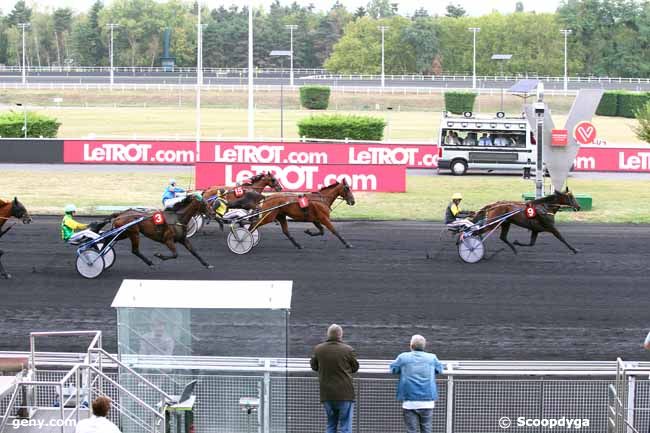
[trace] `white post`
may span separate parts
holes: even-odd
[[[294,59],[293,38],[293,31],[299,26],[295,25],[286,25],[285,27],[289,29],[290,31],[290,82],[290,86],[294,87]]]
[[[19,23],[18,25],[22,30],[22,84],[26,84],[27,80],[26,79],[26,55],[25,46],[26,48],[25,40],[25,36],[26,28],[30,26],[30,24],[28,23]]]
[[[572,30],[568,29],[564,29],[560,31],[562,32],[564,36],[564,89],[565,93],[567,92],[568,88],[568,74],[567,43],[568,35],[572,33]]]
[[[381,87],[384,88],[385,86],[385,31],[390,28],[387,26],[380,26],[381,34]]]
[[[108,25],[110,29],[110,42],[109,47],[110,69],[110,85],[113,86],[114,84],[114,30],[119,24],[109,23]]]
[[[249,0],[248,21],[248,93],[248,139],[250,140],[254,139],[255,132],[254,131],[254,115],[253,72],[254,74],[253,67],[253,0]]]
[[[27,117],[26,104],[23,104],[24,118],[24,127],[23,125],[24,131],[24,137],[26,140],[27,136]]]
[[[476,81],[476,37],[477,33],[481,30],[477,27],[473,27],[468,29],[469,30],[473,32],[473,70],[472,89],[476,89],[477,85]]]
[[[196,89],[196,133],[195,156],[195,162],[200,162],[201,123],[201,89],[203,82],[202,49],[202,36],[201,13],[201,1],[199,0],[197,4],[198,9],[197,12],[197,65],[196,72],[197,76]]]

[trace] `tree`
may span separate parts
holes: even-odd
[[[367,6],[367,14],[371,17],[376,19],[380,18],[384,18],[391,17],[396,15],[396,9],[393,8],[395,4],[390,2],[390,0],[370,0]]]
[[[636,117],[639,123],[638,127],[635,127],[634,131],[636,135],[640,140],[650,143],[650,102],[647,102],[637,113]]]
[[[429,18],[416,18],[409,27],[404,30],[404,40],[408,42],[415,54],[415,72],[422,74],[432,74],[433,61],[439,52],[439,45],[437,35],[435,22]]]
[[[54,33],[57,50],[58,65],[62,65],[62,56],[69,59],[68,46],[67,48],[66,37],[71,29],[72,21],[72,10],[68,8],[59,8],[54,11],[53,16]]]
[[[355,20],[359,18],[361,18],[367,15],[367,13],[366,9],[361,6],[359,6],[355,11],[353,16]]]
[[[524,5],[522,1],[518,1],[516,4],[515,8],[515,12],[517,13],[524,12]]]
[[[454,18],[458,18],[466,16],[466,10],[460,5],[459,4],[455,5],[451,3],[449,4],[448,4],[446,8],[446,12],[445,16]]]
[[[424,7],[420,7],[415,11],[413,16],[412,19],[424,18],[428,18],[429,17],[429,13]]]
[[[7,17],[7,21],[10,26],[16,26],[20,23],[27,23],[31,21],[32,9],[27,7],[24,0],[20,0],[15,3],[13,10]]]
[[[100,15],[103,9],[103,3],[98,0],[92,5],[87,17],[79,19],[73,24],[72,35],[72,44],[74,48],[74,57],[80,65],[96,66],[103,64],[107,64],[107,48],[102,36],[102,30],[100,22]]]

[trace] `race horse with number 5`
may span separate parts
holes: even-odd
[[[518,254],[515,246],[530,247],[535,245],[539,233],[546,232],[551,233],[574,253],[580,252],[567,242],[555,226],[555,214],[562,208],[571,208],[577,211],[581,207],[568,188],[564,192],[556,191],[550,195],[527,202],[507,201],[500,201],[486,206],[479,210],[472,218],[472,222],[479,224],[483,221],[491,221],[511,212],[516,212],[501,224],[500,239],[509,246],[513,253]],[[529,243],[525,244],[515,240],[512,244],[508,239],[508,232],[511,224],[530,230],[531,235]],[[491,231],[489,226],[478,232],[480,234]]]
[[[15,197],[13,200],[8,202],[0,200],[0,238],[6,234],[13,226],[13,224],[3,230],[3,227],[9,219],[14,218],[22,220],[23,224],[29,224],[32,220],[30,215],[23,204]],[[4,268],[0,260],[0,278],[8,279],[12,277]],[[1,249],[0,252],[0,259],[4,253]]]

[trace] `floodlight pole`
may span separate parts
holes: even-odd
[[[385,31],[389,29],[391,27],[387,26],[382,26],[384,25],[378,27],[381,31],[381,87],[384,88],[385,86]]]
[[[476,89],[477,80],[476,79],[476,36],[479,31],[480,33],[480,28],[476,27],[473,27],[468,29],[468,30],[473,32],[473,70],[472,89]]]
[[[294,87],[294,60],[293,37],[293,31],[299,26],[295,25],[285,25],[285,29],[286,28],[290,30],[290,82],[290,86]]]
[[[110,42],[109,46],[110,68],[110,85],[113,86],[114,84],[114,29],[120,25],[113,23],[109,23],[108,26],[110,29]]]
[[[545,114],[545,106],[543,101],[544,91],[543,83],[539,82],[537,90],[537,101],[534,105],[534,109],[536,117],[537,134],[536,139],[537,152],[535,180],[536,189],[535,194],[536,199],[542,198],[544,194],[544,186],[543,182],[544,176],[543,151],[544,122]]]
[[[197,75],[196,90],[196,132],[195,155],[195,161],[200,162],[201,123],[201,88],[203,84],[203,54],[201,14],[201,0],[197,2],[198,11],[197,9],[197,67],[196,71]]]
[[[568,89],[568,55],[567,57],[568,52],[567,45],[568,41],[568,37],[572,32],[572,30],[568,29],[563,29],[559,31],[564,35],[564,92],[566,93]]]
[[[30,23],[19,23],[18,25],[22,30],[22,84],[26,84],[27,80],[26,79],[26,49],[25,36],[26,28],[30,26]]]
[[[254,138],[254,106],[253,83],[253,0],[249,0],[248,21],[248,139],[251,140]]]

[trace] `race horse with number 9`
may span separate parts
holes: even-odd
[[[0,200],[0,238],[10,230],[14,226],[12,225],[3,230],[3,227],[9,219],[14,218],[22,220],[23,224],[29,224],[32,220],[30,215],[23,204],[15,197],[13,200],[8,202]],[[8,279],[12,277],[4,268],[0,260],[0,278]],[[4,253],[1,249],[0,252],[0,259]]]

